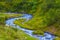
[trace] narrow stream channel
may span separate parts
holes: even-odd
[[[31,30],[25,29],[20,27],[19,25],[15,25],[14,22],[16,19],[26,18],[26,22],[32,18],[32,15],[26,14],[25,13],[22,17],[14,18],[13,18],[6,20],[6,25],[9,26],[14,27],[12,28],[17,28],[23,31],[27,34],[33,37],[38,38],[40,39],[38,40],[54,40],[55,36],[47,32],[44,33],[44,36],[40,35],[35,35],[31,34],[34,32]]]

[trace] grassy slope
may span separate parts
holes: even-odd
[[[4,24],[0,24],[0,40],[17,40],[15,39],[22,40],[38,40],[35,38],[31,37],[23,32],[24,31],[20,30],[10,27],[4,25]],[[11,18],[12,16],[15,17],[18,15],[20,16],[20,14],[8,14],[10,15],[6,14],[0,14],[0,16],[5,18],[6,15],[8,17],[6,18]],[[0,19],[0,20],[3,20],[3,18]],[[0,22],[1,23],[1,21]]]
[[[17,24],[24,28],[23,28],[32,29],[32,30],[35,30],[35,32],[34,32],[35,34],[42,34],[47,31],[60,37],[60,7],[59,4],[60,4],[60,1],[59,0],[52,1],[52,0],[45,0],[43,1],[41,0],[41,1],[38,1],[38,3],[40,2],[40,4],[36,5],[36,9],[32,10],[29,11],[27,10],[28,13],[31,13],[33,15],[33,18],[27,22],[25,22],[24,24],[21,24],[20,22],[21,22],[21,19],[20,20],[15,21],[15,24]],[[59,40],[59,39],[56,39],[56,40]],[[34,2],[34,1],[33,2]],[[35,11],[34,10],[35,10]],[[34,11],[34,12],[33,12]],[[19,23],[18,22],[19,22]],[[42,31],[41,31],[42,30]]]
[[[20,24],[18,22],[20,22],[19,20],[18,22],[15,23],[18,24],[25,28],[32,29],[36,30],[36,33],[38,33],[38,30],[40,34],[40,31],[39,30],[42,30],[42,33],[43,33],[43,31],[48,31],[52,33],[53,32],[53,34],[58,35],[59,36],[60,34],[59,34],[60,31],[59,32],[57,32],[59,30],[60,27],[59,24],[60,25],[60,23],[59,23],[60,21],[59,22],[57,22],[60,19],[60,0],[25,0],[25,1],[23,0],[23,2],[20,2],[20,1],[22,1],[22,0],[18,0],[18,1],[13,0],[14,2],[12,2],[12,4],[11,3],[9,3],[8,2],[6,3],[4,2],[4,4],[2,2],[1,8],[3,13],[4,11],[21,12],[21,11],[24,11],[24,12],[31,13],[33,15],[33,18],[31,20],[25,23],[24,25]],[[57,31],[54,31],[54,30],[57,30]],[[26,3],[26,1],[28,2]],[[8,7],[8,5],[10,6]],[[56,26],[55,24],[57,24]],[[57,34],[54,33],[57,33]],[[14,2],[16,2],[14,3]],[[17,3],[19,3],[17,4]],[[6,5],[6,4],[8,4]],[[23,4],[21,5],[21,4]],[[9,9],[9,8],[11,8]],[[16,9],[16,8],[18,8]],[[6,9],[8,9],[6,10]],[[50,28],[52,28],[50,29]],[[44,30],[44,29],[46,29]],[[19,1],[19,2],[18,2]],[[5,4],[5,5],[4,4]],[[6,8],[5,8],[6,7]]]
[[[0,40],[17,40],[15,39],[22,40],[38,40],[35,38],[31,37],[23,32],[22,30],[15,29],[7,26],[1,25],[0,26]]]
[[[36,5],[36,9],[34,9],[36,11],[33,13],[33,11],[31,10],[29,11],[27,9],[28,13],[31,13],[33,15],[33,18],[29,21],[24,23],[23,25],[18,23],[18,22],[20,22],[21,20],[19,20],[15,22],[17,24],[25,28],[36,30],[38,31],[38,30],[43,30],[44,31],[46,30],[46,31],[48,31],[47,29],[52,30],[52,31],[50,31],[52,33],[52,31],[53,31],[53,34],[56,34],[57,35],[56,32],[58,33],[58,35],[60,35],[59,32],[57,32],[60,24],[60,21],[59,21],[60,20],[60,6],[59,6],[60,1],[59,0],[55,0],[55,1],[49,0],[49,1],[45,0],[44,1],[41,0],[41,1],[38,1],[36,3],[38,2],[38,3],[41,2],[41,4]],[[32,2],[35,3],[35,1],[33,0]],[[53,26],[51,27],[52,29],[50,29],[50,26]],[[57,30],[57,31],[53,31],[53,30]],[[58,24],[58,25],[55,25],[55,24]],[[57,26],[57,29],[56,29],[56,26]],[[30,12],[30,11],[32,11],[32,12]],[[45,28],[45,30],[43,28]],[[53,29],[54,27],[55,29]],[[35,5],[32,5],[35,6]],[[36,28],[36,27],[38,27]]]
[[[22,24],[20,23],[24,22],[25,19],[18,19],[20,20],[16,20],[14,23],[24,28],[30,29],[31,30],[35,30],[35,32],[33,32],[34,34],[43,35],[45,30],[45,32],[49,32],[56,35],[57,36],[59,37],[57,38],[54,39],[56,40],[60,40],[60,21],[57,22],[52,25],[48,26],[49,27],[44,27],[40,28],[36,26],[37,27],[32,26],[28,26],[31,25],[27,23],[26,25],[26,23]],[[34,24],[36,23],[31,23]]]
[[[58,21],[55,23],[51,25],[44,27],[40,27],[39,22],[40,24],[39,20],[40,21],[38,16],[37,19],[35,16],[35,19],[33,17],[32,20],[28,20],[30,21],[23,23],[25,24],[20,24],[23,22],[24,22],[25,19],[20,19],[15,21],[14,23],[24,28],[31,29],[29,30],[34,30],[36,31],[32,33],[40,35],[42,34],[42,36],[44,32],[49,32],[59,37],[54,40],[59,40],[60,38],[60,18],[59,20],[59,21]],[[35,20],[36,18],[37,20]],[[36,23],[36,21],[37,21],[37,22]]]

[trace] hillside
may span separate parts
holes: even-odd
[[[16,28],[14,28],[11,26],[6,26],[6,23],[5,23],[7,19],[16,17],[21,16],[23,15],[19,14],[10,14],[6,13],[8,14],[2,13],[0,13],[0,40],[39,40],[28,35],[23,31]]]
[[[11,0],[9,1],[5,0],[1,0],[0,3],[0,12],[15,12],[19,13],[20,12],[24,12],[28,14],[30,14],[34,17],[32,19],[27,22],[24,23],[24,25],[20,24],[21,23],[18,23],[22,21],[20,20],[15,21],[15,24],[17,24],[24,28],[31,29],[31,30],[35,30],[34,34],[40,34],[38,35],[42,34],[47,31],[48,32],[52,33],[53,34],[60,37],[60,0]]]

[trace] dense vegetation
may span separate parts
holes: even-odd
[[[23,27],[26,27],[27,28],[30,27],[29,29],[36,29],[36,30],[42,29],[46,27],[50,27],[50,26],[53,26],[55,28],[55,26],[52,25],[56,24],[57,22],[59,22],[58,24],[59,24],[58,26],[56,26],[58,29],[60,24],[60,0],[45,0],[43,1],[43,0],[25,0],[25,1],[20,2],[22,5],[19,5],[22,6],[22,9],[21,9],[22,11],[24,10],[24,12],[29,13],[33,15],[33,18],[31,19],[31,21],[26,22]],[[24,9],[22,10],[22,9]],[[36,27],[38,27],[36,28]],[[52,30],[53,30],[53,29]]]
[[[4,25],[0,25],[0,40],[38,40],[38,39],[31,37],[23,32],[24,31],[20,30],[10,27]]]
[[[22,14],[14,14],[4,13],[0,13],[0,24],[5,24],[5,21],[8,19],[12,17],[12,18],[17,17],[21,15],[22,17]]]
[[[47,31],[52,33],[60,37],[60,0],[0,0],[0,12],[19,12],[17,13],[22,12],[28,13],[33,15],[33,18],[29,21],[24,23],[24,25],[17,23],[21,21],[19,20],[15,22],[15,23],[25,28],[35,30],[34,34],[35,33],[36,34],[41,34]],[[41,30],[43,31],[38,31]],[[36,29],[36,27],[37,27],[37,28]],[[40,33],[38,33],[38,32],[39,32]],[[59,39],[58,38],[58,40],[59,40]]]
[[[38,40],[38,39],[31,37],[25,33],[23,31],[16,28],[10,27],[12,26],[7,26],[5,25],[5,21],[10,18],[15,17],[22,16],[22,14],[10,14],[6,13],[8,14],[4,13],[0,13],[0,40]]]

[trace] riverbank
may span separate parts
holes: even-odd
[[[14,21],[19,19],[27,19],[25,21],[20,24],[24,24],[24,22],[26,22],[32,18],[32,15],[26,14],[25,13],[22,17],[14,18],[7,20],[6,21],[6,25],[9,25],[13,27],[23,31],[27,34],[35,38],[38,38],[40,40],[52,40],[56,37],[50,33],[46,32],[45,31],[44,35],[34,35],[33,33],[34,31],[33,30],[29,30],[24,28],[22,28],[18,25],[14,24]],[[23,21],[24,20],[22,20],[22,21]]]
[[[60,34],[59,33],[60,32],[58,28],[59,28],[59,25],[60,24],[59,21],[52,25],[51,25],[49,27],[40,27],[40,28],[37,27],[37,28],[35,27],[34,26],[32,27],[32,25],[30,26],[30,24],[28,24],[29,21],[26,22],[24,22],[25,21],[25,19],[19,19],[19,20],[15,20],[15,22],[14,23],[17,25],[21,26],[22,28],[30,29],[30,30],[34,30],[34,34],[43,35],[44,34],[44,32],[49,32],[49,33],[53,34],[59,37],[54,40],[59,40],[60,39]],[[20,23],[24,22],[23,24]],[[34,22],[33,24],[35,24]],[[19,23],[18,22],[19,22]],[[38,26],[39,26],[39,25]],[[58,27],[58,28],[57,27]]]
[[[28,35],[24,32],[21,30],[14,28],[10,26],[6,26],[5,24],[6,20],[10,18],[13,18],[21,16],[23,15],[19,14],[6,14],[2,13],[4,14],[0,13],[0,40],[37,40],[37,39],[32,37]]]

